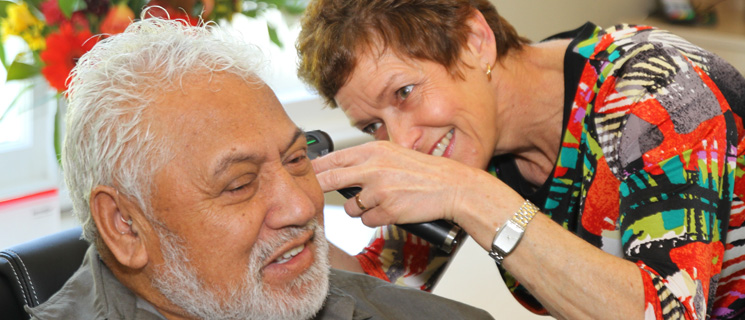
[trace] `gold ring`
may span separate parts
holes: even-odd
[[[363,204],[360,199],[360,194],[362,192],[360,192],[356,194],[355,195],[356,203],[359,208],[363,211],[366,211],[367,209]]]

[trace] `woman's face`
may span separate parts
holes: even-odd
[[[425,153],[450,158],[474,167],[485,168],[495,151],[497,138],[497,113],[495,92],[485,74],[485,65],[481,65],[476,57],[467,52],[462,55],[460,70],[464,77],[453,76],[441,65],[435,62],[402,58],[387,49],[384,54],[361,54],[358,63],[349,80],[337,93],[335,100],[355,127],[374,136],[376,140],[389,140],[400,145]]]

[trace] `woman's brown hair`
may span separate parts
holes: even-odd
[[[496,8],[487,0],[313,0],[308,6],[302,21],[302,29],[296,44],[300,61],[298,68],[299,77],[317,90],[332,108],[337,107],[333,97],[346,82],[356,66],[358,54],[380,41],[383,48],[391,49],[404,57],[433,61],[441,64],[453,75],[458,74],[458,58],[466,42],[470,29],[466,22],[476,10],[480,11],[494,33],[500,58],[505,56],[512,50],[518,50],[531,41],[518,35],[514,28],[498,14]]]

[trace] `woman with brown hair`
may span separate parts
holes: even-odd
[[[359,216],[366,225],[380,227],[369,247],[353,258],[336,249],[331,265],[373,275],[400,284],[430,290],[451,257],[393,225],[445,219],[458,224],[493,257],[513,295],[530,310],[559,318],[628,319],[649,318],[732,319],[744,311],[743,225],[745,131],[741,119],[745,109],[745,79],[730,65],[718,57],[670,33],[645,26],[618,25],[605,30],[590,23],[534,44],[519,35],[487,0],[317,0],[309,3],[298,42],[300,77],[317,89],[330,106],[341,108],[354,126],[380,140],[333,153],[313,161],[321,186],[328,191],[357,185],[362,191],[344,204],[348,215]]]

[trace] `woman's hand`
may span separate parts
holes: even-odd
[[[347,213],[354,217],[361,217],[363,224],[370,226],[377,226],[389,224],[414,223],[442,219],[460,221],[457,213],[463,210],[463,202],[488,196],[501,182],[482,170],[465,165],[453,160],[424,154],[386,141],[377,141],[338,151],[314,160],[313,165],[322,189],[326,192],[348,187],[357,186],[362,188],[358,198],[366,210],[361,209],[354,198],[348,200],[344,206]]]

